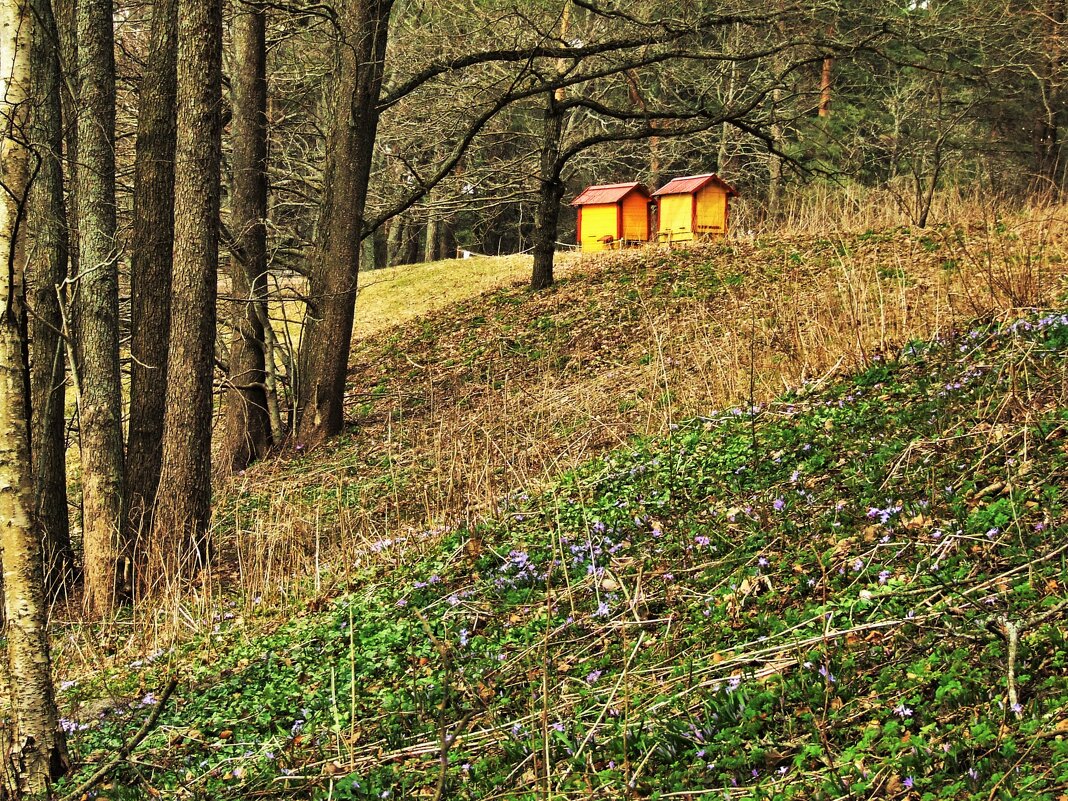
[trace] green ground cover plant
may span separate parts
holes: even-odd
[[[500,499],[493,513],[471,523],[395,533],[368,544],[366,560],[334,567],[313,600],[288,622],[270,618],[256,598],[234,599],[198,639],[64,689],[65,725],[82,768],[64,786],[74,790],[151,715],[177,664],[181,681],[148,736],[94,793],[101,797],[406,799],[1022,798],[1061,801],[1068,785],[1068,539],[1064,505],[1068,454],[1068,315],[1058,311],[982,321],[873,359],[843,380],[811,382],[772,401],[708,412],[578,466],[540,492],[517,492]]]

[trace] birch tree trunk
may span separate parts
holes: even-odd
[[[160,474],[171,304],[176,118],[177,0],[155,0],[153,11],[150,48],[138,96],[138,125],[135,160],[134,213],[131,253],[131,368],[130,411],[127,437],[128,515],[131,537],[140,538],[151,532],[152,515]]]
[[[233,174],[231,218],[238,256],[230,260],[233,333],[230,349],[229,378],[225,400],[225,428],[221,454],[227,469],[236,472],[267,455],[272,443],[266,386],[264,322],[266,318],[267,266],[267,149],[266,10],[262,4],[249,2],[236,7],[233,28],[234,66],[231,82],[233,113]]]
[[[31,48],[31,103],[30,142],[38,167],[28,195],[26,224],[32,235],[26,275],[30,374],[31,449],[36,521],[42,528],[49,593],[63,590],[72,562],[66,482],[65,413],[66,390],[66,355],[60,299],[68,264],[68,240],[62,166],[63,127],[58,36],[50,0],[30,0],[35,22]]]
[[[154,524],[153,547],[166,547],[181,575],[208,562],[211,485],[211,436],[216,315],[220,191],[221,127],[222,0],[178,0],[177,127],[173,296],[168,357],[168,374],[161,468]]]
[[[7,667],[9,683],[8,722],[0,731],[2,754],[0,761],[0,797],[18,797],[46,794],[52,781],[66,772],[68,761],[54,701],[47,634],[43,560],[38,533],[33,523],[33,493],[29,457],[29,420],[27,404],[28,370],[22,324],[22,267],[26,257],[20,205],[25,198],[29,164],[25,145],[30,77],[31,10],[26,0],[4,0],[0,7],[0,162],[5,190],[0,196],[0,250],[8,264],[0,273],[0,559],[2,563]]]
[[[78,156],[79,271],[77,276],[75,326],[80,352],[79,413],[83,494],[84,580],[87,602],[100,616],[109,615],[118,599],[129,592],[123,554],[124,467],[119,349],[118,265],[119,253],[116,237],[115,175],[115,75],[112,0],[78,0],[79,87]]]

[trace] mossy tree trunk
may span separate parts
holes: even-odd
[[[222,0],[178,0],[177,123],[173,296],[168,357],[168,377],[161,468],[154,523],[153,546],[163,548],[181,574],[203,566],[208,562],[211,485],[211,440],[219,228],[221,139]]]
[[[111,612],[117,600],[130,591],[124,556],[124,465],[119,345],[118,265],[120,254],[116,236],[115,167],[115,97],[114,20],[112,0],[78,0],[79,93],[78,142],[78,208],[79,260],[75,300],[75,324],[80,359],[79,404],[83,498],[84,573],[86,597],[91,606],[101,617]]]
[[[27,396],[29,378],[24,337],[23,278],[26,233],[20,207],[25,198],[29,173],[29,154],[26,147],[32,15],[29,1],[5,0],[0,6],[0,162],[5,190],[0,196],[0,253],[4,253],[8,268],[0,271],[0,560],[2,564],[8,693],[5,725],[0,732],[0,797],[17,798],[46,795],[53,780],[67,772],[68,759],[54,701],[47,630],[42,549],[34,519]]]

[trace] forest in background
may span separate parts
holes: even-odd
[[[1066,183],[1065,2],[894,2],[459,2],[364,0],[343,5],[175,0],[138,4],[100,0],[8,0],[3,5],[4,241],[10,256],[4,291],[4,479],[12,505],[3,549],[10,671],[18,693],[9,754],[32,743],[8,784],[30,790],[62,772],[65,759],[51,696],[44,625],[47,598],[77,589],[91,615],[106,617],[166,575],[190,575],[211,564],[211,481],[285,448],[310,449],[341,432],[359,271],[451,255],[456,247],[491,253],[534,252],[531,289],[550,287],[557,244],[574,238],[565,201],[587,184],[636,179],[655,186],[676,175],[717,171],[741,190],[734,232],[773,231],[800,218],[817,228],[871,207],[888,208],[919,229],[929,225],[940,198],[956,193],[988,207],[1058,201]],[[270,311],[280,305],[302,325],[277,327]]]

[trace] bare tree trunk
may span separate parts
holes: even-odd
[[[234,70],[231,79],[233,111],[233,176],[231,217],[239,258],[231,258],[233,340],[230,347],[229,380],[225,400],[225,430],[221,453],[225,464],[235,472],[264,457],[273,445],[267,398],[264,329],[266,306],[268,254],[266,225],[268,196],[267,175],[267,94],[265,33],[266,9],[262,4],[248,3],[237,7],[233,24]]]
[[[773,149],[769,149],[768,156],[768,189],[766,215],[768,221],[773,223],[778,220],[780,213],[783,170],[782,160]],[[780,146],[782,138],[782,125],[776,121],[782,96],[782,90],[777,87],[771,92],[772,111],[773,119],[769,129],[772,148],[776,149]]]
[[[386,236],[386,266],[394,266],[400,263],[403,251],[404,233],[406,226],[403,216],[398,216],[389,221],[389,227]]]
[[[1035,11],[1039,13],[1048,31],[1045,38],[1045,61],[1035,75],[1039,89],[1038,114],[1034,124],[1035,174],[1036,182],[1033,190],[1043,193],[1051,192],[1056,197],[1064,188],[1064,163],[1065,131],[1068,126],[1068,103],[1065,96],[1066,77],[1065,72],[1064,31],[1068,22],[1068,4],[1063,0],[1047,0],[1041,7],[1036,4]]]
[[[131,251],[131,371],[130,406],[127,441],[127,470],[130,534],[137,540],[150,533],[161,464],[171,303],[176,120],[177,0],[159,0],[154,4],[150,47],[138,96],[138,126],[135,161],[134,215]],[[133,550],[138,553],[142,547],[139,543]]]
[[[560,161],[560,147],[563,135],[564,111],[557,105],[565,100],[565,93],[563,87],[547,94],[544,112],[538,177],[539,183],[538,203],[535,214],[533,241],[533,264],[530,288],[535,291],[547,288],[554,284],[554,261],[559,218],[559,208],[565,189],[560,179],[563,165]],[[561,38],[567,38],[571,16],[571,2],[566,1],[561,9],[560,32]],[[628,73],[632,97],[639,105],[644,102],[639,92],[636,74]],[[567,64],[562,60],[557,63],[557,73],[564,74]]]
[[[79,413],[83,486],[83,516],[86,600],[99,615],[109,615],[117,599],[130,591],[123,556],[124,464],[122,434],[122,402],[119,365],[118,250],[116,231],[114,126],[115,122],[115,82],[113,32],[113,9],[111,0],[78,0],[79,83],[78,156],[78,200],[80,252],[75,321],[80,353],[80,384]]]
[[[30,0],[35,20],[31,51],[32,94],[30,140],[37,165],[36,176],[29,190],[26,223],[33,240],[27,264],[27,288],[31,415],[30,447],[35,501],[35,517],[42,528],[49,592],[63,591],[73,561],[67,504],[65,431],[66,355],[60,299],[68,265],[68,240],[62,166],[63,130],[60,87],[61,77],[55,20],[49,0]]]
[[[452,218],[445,218],[440,221],[438,229],[438,259],[444,259],[451,258],[455,251],[454,222]]]
[[[534,261],[530,286],[534,291],[552,286],[554,282],[553,272],[560,204],[565,188],[560,179],[559,159],[563,120],[563,113],[558,107],[553,95],[549,94],[544,112],[540,159],[538,205],[536,210],[533,240],[533,255]]]
[[[424,262],[432,262],[440,259],[439,250],[439,238],[440,220],[436,213],[431,208],[428,212],[426,227],[424,247]]]
[[[834,57],[828,56],[823,59],[821,72],[820,89],[820,98],[818,110],[819,117],[826,118],[830,116],[831,111]]]
[[[57,29],[62,80],[61,85],[62,116],[64,128],[65,160],[65,179],[67,190],[67,211],[69,275],[77,275],[79,243],[77,232],[77,128],[79,95],[78,82],[77,5],[77,0],[51,0]],[[78,343],[68,343],[68,357],[73,361]]]
[[[166,547],[169,555],[177,558],[180,573],[206,564],[209,557],[212,398],[216,320],[221,144],[221,90],[222,0],[179,0],[176,171],[173,295],[168,362],[168,376],[161,469],[154,524],[153,546]]]
[[[654,187],[659,184],[661,171],[660,148],[660,137],[651,135],[648,139],[649,153],[649,183]],[[631,69],[626,72],[630,98],[632,103],[644,113],[648,113],[649,109],[648,103],[640,88],[637,70]],[[657,127],[656,121],[650,119],[649,124],[653,129]]]
[[[264,309],[264,315],[261,319],[264,335],[265,379],[268,415],[270,426],[272,443],[280,442],[285,434],[285,428],[282,421],[278,374],[276,356],[278,349],[276,338],[266,309]]]
[[[377,106],[381,91],[390,14],[394,0],[352,0],[342,14],[342,30],[346,41],[341,44],[338,81],[339,114],[328,138],[323,184],[326,189],[319,224],[320,238],[311,268],[309,308],[301,345],[296,436],[299,442],[310,446],[342,430],[345,381],[350,351],[356,299],[360,244],[373,150],[379,119]]]
[[[27,405],[28,369],[23,331],[23,265],[25,261],[25,233],[20,224],[20,205],[25,198],[29,173],[26,121],[30,86],[31,8],[26,0],[5,0],[0,6],[0,166],[5,191],[0,194],[0,250],[8,264],[0,273],[0,419],[0,529],[0,561],[2,565],[8,687],[6,722],[0,733],[0,794],[18,797],[46,795],[53,781],[67,772],[68,759],[54,701],[46,620],[43,559],[38,532],[33,523],[33,484],[30,467],[29,412]]]
[[[425,231],[425,226],[421,226],[417,220],[413,220],[410,225],[406,227],[406,235],[404,240],[402,254],[398,262],[406,265],[416,263],[422,251],[422,235]]]
[[[383,269],[389,265],[389,253],[387,233],[381,226],[372,235],[372,251],[374,255],[373,269]]]

